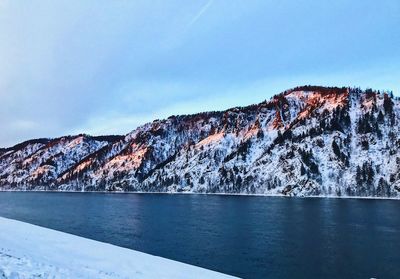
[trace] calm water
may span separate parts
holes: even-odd
[[[0,196],[0,215],[122,246],[246,278],[400,278],[400,201],[280,198],[260,197],[184,195],[75,193],[14,193],[2,192]]]

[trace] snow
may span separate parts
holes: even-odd
[[[96,241],[17,221],[0,217],[0,278],[14,279],[33,278],[60,278],[64,279],[71,278],[97,278],[182,278],[233,278],[233,277],[220,273],[182,263],[128,249]]]
[[[176,116],[146,124],[127,135],[124,140],[112,142],[101,142],[85,137],[66,138],[62,140],[52,140],[44,146],[32,144],[14,152],[0,157],[0,189],[5,190],[43,189],[77,191],[185,192],[206,193],[233,193],[302,196],[320,195],[325,196],[363,195],[400,198],[400,137],[400,101],[394,99],[393,115],[386,114],[383,94],[372,95],[357,89],[331,89],[326,90],[298,90],[274,97],[269,101],[246,107],[238,107],[225,111]],[[362,185],[356,181],[357,169],[365,164],[371,165],[373,177]],[[359,121],[368,116],[375,131],[359,132]],[[333,141],[339,144],[341,155],[334,154],[332,147]],[[304,152],[312,153],[312,159],[304,161]],[[334,121],[342,121],[345,114],[348,118],[338,128]],[[310,162],[319,168],[311,173]],[[384,116],[377,122],[379,112]],[[390,188],[385,191],[377,191],[383,187]],[[367,150],[363,144],[370,143]]]
[[[208,145],[219,141],[224,137],[224,133],[222,132],[219,133],[211,135],[208,137],[204,139],[198,143],[197,143],[196,147],[198,147]]]

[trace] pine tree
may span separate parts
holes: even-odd
[[[385,112],[385,114],[390,114],[388,115],[392,114],[393,110],[393,103],[391,99],[393,98],[391,97],[389,97],[386,93],[384,96],[384,101],[383,105]]]
[[[340,158],[341,154],[340,149],[338,145],[334,139],[332,142],[332,148],[335,155],[339,158]]]
[[[357,166],[356,173],[356,181],[357,185],[362,185],[363,182],[362,171],[360,167],[361,166]]]
[[[377,196],[386,197],[390,197],[391,195],[390,187],[387,182],[382,176],[379,180],[376,194]]]
[[[381,110],[380,110],[378,114],[378,115],[377,119],[378,123],[383,123],[384,121],[384,116]]]
[[[300,173],[301,175],[305,175],[306,174],[306,170],[303,164],[301,164]]]
[[[365,150],[369,150],[369,145],[368,140],[363,140],[361,143],[362,148]]]

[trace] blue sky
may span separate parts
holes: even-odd
[[[245,1],[227,0],[159,1],[34,1],[0,0],[0,115],[1,123],[0,146],[8,146],[29,138],[58,136],[77,133],[106,134],[125,134],[143,123],[174,114],[191,113],[207,110],[216,110],[259,102],[291,87],[307,84],[368,87],[393,90],[397,96],[400,92],[400,0],[338,0],[332,1],[314,0]]]

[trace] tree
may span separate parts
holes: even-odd
[[[305,175],[306,174],[306,170],[303,164],[301,164],[300,173],[301,175]]]
[[[384,96],[384,101],[383,105],[385,112],[385,114],[390,114],[388,115],[392,114],[393,110],[393,104],[391,96],[390,98],[386,93]]]
[[[386,197],[390,197],[391,193],[390,191],[390,187],[386,180],[382,177],[379,180],[376,194],[378,195],[376,196]]]
[[[338,145],[334,139],[332,142],[332,148],[335,155],[339,158],[340,158],[341,154],[340,149]]]
[[[381,110],[380,110],[378,114],[378,115],[377,119],[378,123],[383,123],[384,119],[384,116]]]
[[[356,181],[357,185],[361,185],[363,182],[362,171],[360,167],[361,166],[357,166],[356,175]]]
[[[370,117],[369,113],[366,113],[365,115],[358,120],[358,133],[363,134],[372,132],[372,128],[370,124]]]
[[[368,140],[362,140],[361,145],[364,150],[368,150],[369,149],[369,145]]]

